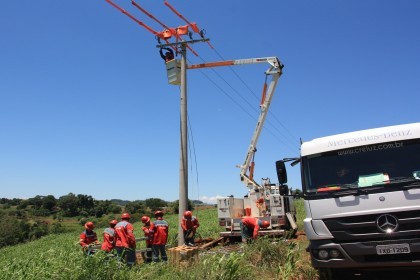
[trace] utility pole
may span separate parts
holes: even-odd
[[[158,48],[167,47],[174,47],[180,50],[181,59],[179,64],[175,61],[166,62],[167,66],[168,76],[169,83],[173,84],[180,85],[180,152],[179,175],[179,207],[178,205],[179,213],[178,236],[178,246],[184,245],[185,241],[183,234],[183,230],[180,223],[183,218],[184,212],[188,210],[188,121],[187,86],[187,70],[189,67],[187,64],[187,48],[191,50],[190,44],[205,42],[209,42],[208,38],[157,45]],[[178,70],[179,76],[175,74]]]
[[[167,26],[133,0],[132,5],[165,28],[162,32],[158,32],[138,19],[123,8],[115,3],[111,0],[104,0],[151,33],[157,38],[159,43],[158,48],[168,47],[178,51],[178,46],[180,46],[181,52],[181,69],[178,71],[178,62],[175,58],[173,61],[165,62],[167,70],[168,78],[170,84],[180,85],[181,89],[180,96],[180,164],[179,191],[179,215],[178,238],[178,245],[184,245],[184,240],[183,231],[180,222],[183,217],[183,213],[187,210],[188,206],[188,130],[187,123],[188,119],[187,108],[187,87],[186,74],[187,70],[186,49],[190,50],[194,55],[199,56],[189,45],[200,42],[207,42],[212,49],[214,47],[209,43],[209,39],[204,37],[204,30],[200,30],[196,23],[190,22],[171,5],[165,0],[164,5],[166,6],[181,19],[186,22],[187,25],[171,28]],[[201,39],[192,39],[192,33],[198,34]],[[188,36],[191,41],[185,41],[182,36]],[[172,43],[169,41],[172,37],[176,38],[176,42]],[[161,40],[165,42],[165,44],[161,44]],[[188,31],[190,28],[193,32]]]
[[[183,220],[183,214],[188,208],[188,140],[188,127],[187,122],[188,118],[187,111],[187,78],[186,49],[186,45],[184,42],[181,46],[181,78],[180,101],[180,161],[179,184],[179,221]],[[183,230],[180,223],[178,223],[178,246],[182,246],[185,242],[183,234]]]

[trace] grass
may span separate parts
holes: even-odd
[[[29,243],[4,248],[0,250],[0,279],[125,279],[192,279],[213,279],[217,280],[252,279],[316,279],[317,275],[314,269],[310,266],[309,257],[305,250],[308,241],[292,241],[281,239],[277,240],[262,238],[249,245],[238,245],[235,250],[223,247],[219,247],[215,250],[200,253],[200,261],[187,269],[169,264],[160,263],[147,265],[138,265],[130,269],[113,260],[108,260],[105,255],[100,252],[91,257],[84,257],[77,242],[79,234],[83,229],[80,225],[79,231],[57,235],[50,235]],[[201,224],[199,231],[202,236],[217,238],[221,229],[218,225],[216,208],[194,211]],[[177,244],[176,237],[178,226],[178,215],[165,215],[165,219],[170,225],[170,239],[173,245]],[[137,237],[142,237],[141,223],[134,221],[135,233]],[[98,229],[98,235],[101,239],[102,230]],[[141,241],[138,247],[144,246]],[[297,200],[297,208],[301,208]]]

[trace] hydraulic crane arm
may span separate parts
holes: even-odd
[[[264,58],[258,58],[244,59],[197,64],[187,66],[187,69],[196,69],[212,67],[227,66],[262,63],[270,63],[270,68],[264,73],[271,76],[271,80],[267,88],[260,105],[260,112],[255,130],[252,137],[244,163],[238,167],[241,169],[240,174],[241,181],[245,183],[248,188],[260,188],[259,184],[255,182],[252,175],[252,170],[250,175],[246,175],[250,168],[252,160],[256,152],[256,146],[264,124],[272,98],[276,88],[279,79],[282,73],[283,66],[277,57],[266,57]]]
[[[249,64],[268,63],[272,66],[269,70],[277,69],[281,72],[283,65],[282,65],[277,57],[266,57],[264,58],[255,58],[245,59],[233,60],[214,62],[200,64],[196,64],[190,65],[186,68],[191,69],[207,68],[214,67],[227,66],[242,65]]]

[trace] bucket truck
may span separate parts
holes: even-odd
[[[191,69],[222,66],[244,65],[247,64],[268,63],[271,67],[264,73],[268,76],[272,76],[268,88],[265,83],[260,108],[260,112],[255,130],[243,164],[239,166],[240,170],[240,180],[247,186],[248,190],[247,194],[242,198],[227,197],[218,199],[217,203],[219,224],[225,230],[219,234],[226,238],[241,237],[240,224],[242,217],[248,216],[255,217],[263,221],[269,221],[270,225],[267,229],[259,231],[259,235],[282,236],[288,230],[297,231],[297,226],[295,220],[295,216],[296,212],[294,204],[294,199],[287,186],[287,177],[279,178],[279,184],[272,184],[269,178],[263,179],[261,185],[256,182],[253,177],[254,165],[253,159],[256,152],[257,143],[262,130],[277,83],[282,73],[283,66],[277,57],[265,57],[261,58],[243,59],[219,62],[214,62],[187,66]],[[279,161],[277,168],[284,168]]]

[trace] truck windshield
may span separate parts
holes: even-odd
[[[347,190],[347,195],[367,193],[371,190],[378,191],[378,188],[390,188],[386,191],[398,190],[402,187],[407,187],[407,184],[420,183],[420,139],[410,139],[410,140],[377,144],[366,146],[353,147],[348,149],[338,150],[302,157],[303,183],[303,191],[308,194],[317,194],[324,195],[327,193],[338,193]]]

